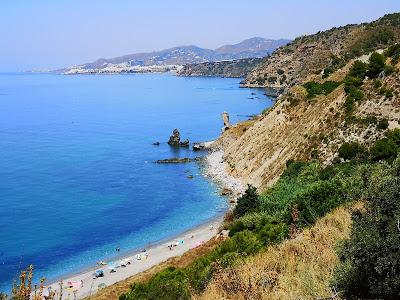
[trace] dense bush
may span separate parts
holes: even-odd
[[[356,60],[353,64],[349,71],[348,76],[364,79],[367,74],[368,69],[368,65],[365,63],[358,60]]]
[[[354,212],[353,217],[353,224],[350,237],[341,247],[339,252],[340,264],[336,270],[334,283],[345,299],[399,299],[400,291],[400,230],[399,226],[400,206],[400,182],[399,178],[400,170],[400,158],[397,158],[392,167],[384,163],[371,176],[367,198],[367,206],[365,210]]]
[[[304,87],[307,91],[308,95],[307,97],[311,99],[318,95],[327,95],[329,94],[338,87],[341,83],[339,82],[331,81],[327,81],[323,83],[320,83],[312,81],[308,82],[303,85]]]
[[[375,28],[370,26],[366,32],[358,39],[352,47],[350,53],[350,57],[354,57],[369,53],[379,47],[383,47],[383,48],[394,40],[395,35],[392,29],[387,27]]]
[[[393,64],[397,64],[400,59],[400,44],[396,44],[391,46],[385,51],[385,55],[388,57],[391,57],[392,59]]]
[[[381,130],[385,130],[389,127],[389,123],[387,119],[383,119],[379,120],[379,121],[377,125],[377,129]]]
[[[397,156],[398,151],[398,147],[392,139],[384,138],[383,139],[376,141],[370,150],[371,159],[374,161],[384,160],[388,159],[392,159]]]
[[[146,283],[134,283],[131,288],[131,292],[124,294],[119,297],[120,300],[133,300],[152,299],[156,300],[160,299],[173,300],[182,300],[191,299],[190,294],[188,288],[188,282],[187,278],[182,270],[170,267],[158,273],[153,277]]]
[[[385,56],[376,52],[373,52],[369,60],[368,72],[368,76],[371,78],[373,78],[377,77],[380,73],[384,71],[385,67]]]
[[[356,158],[360,158],[364,157],[367,153],[367,151],[366,147],[356,142],[347,143],[347,142],[341,145],[338,151],[340,157],[347,160]]]

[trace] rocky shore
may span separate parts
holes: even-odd
[[[234,200],[245,191],[245,187],[243,183],[239,179],[232,176],[227,172],[225,164],[223,158],[223,150],[213,150],[207,155],[205,159],[205,166],[206,164],[204,175],[209,177],[217,183],[221,188],[221,194],[230,195],[231,200]]]

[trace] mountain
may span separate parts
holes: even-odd
[[[399,18],[399,14],[391,14],[383,17],[373,22],[355,25],[349,25],[314,34],[299,37],[290,43],[280,48],[276,51],[261,64],[252,71],[242,83],[244,87],[262,87],[267,89],[272,94],[279,94],[291,87],[302,82],[310,76],[314,76],[323,73],[327,76],[332,72],[339,69],[352,59],[375,50],[387,47],[391,42],[398,41],[400,37]]]
[[[65,73],[73,73],[126,72],[134,72],[142,70],[148,70],[150,66],[159,66],[155,68],[158,72],[160,66],[169,66],[174,69],[178,69],[178,66],[182,66],[188,64],[248,58],[261,57],[265,57],[281,46],[289,42],[289,40],[281,39],[277,40],[265,39],[257,37],[249,39],[237,44],[223,46],[214,50],[201,48],[196,46],[181,46],[154,52],[144,53],[136,53],[108,59],[102,58],[92,62],[60,70]]]
[[[238,59],[248,57],[264,57],[269,54],[270,54],[272,49],[276,49],[283,45],[287,44],[290,41],[281,39],[277,40],[267,39],[256,37],[250,39],[245,40],[237,44],[231,45],[225,45],[219,48],[215,49],[215,53],[216,52],[220,54],[225,54],[235,56],[237,56],[233,58]]]

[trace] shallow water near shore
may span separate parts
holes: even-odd
[[[233,122],[246,119],[248,115],[257,114],[273,103],[259,90],[239,89],[239,79],[205,78],[185,78],[162,74],[79,76],[69,76],[41,74],[0,74],[0,290],[7,291],[21,268],[34,263],[37,276],[45,276],[50,280],[92,265],[99,260],[126,253],[133,248],[144,247],[149,243],[176,235],[222,213],[227,207],[226,201],[216,193],[216,185],[203,177],[197,163],[177,164],[154,164],[155,160],[176,157],[194,157],[203,154],[184,148],[172,148],[165,144],[173,129],[179,128],[183,139],[188,138],[191,142],[211,140],[217,138],[222,126],[221,111],[228,111]],[[157,141],[161,142],[158,147],[151,144]],[[118,246],[122,251],[116,252]]]

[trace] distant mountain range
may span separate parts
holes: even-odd
[[[184,65],[197,63],[210,62],[248,58],[264,57],[272,53],[273,51],[289,42],[289,40],[283,39],[275,40],[257,37],[245,40],[237,44],[229,45],[225,45],[214,50],[202,48],[195,46],[181,46],[154,52],[132,54],[108,59],[102,58],[92,62],[60,70],[66,74],[85,73],[107,73],[130,72],[150,72],[153,70],[158,72],[174,70]]]

